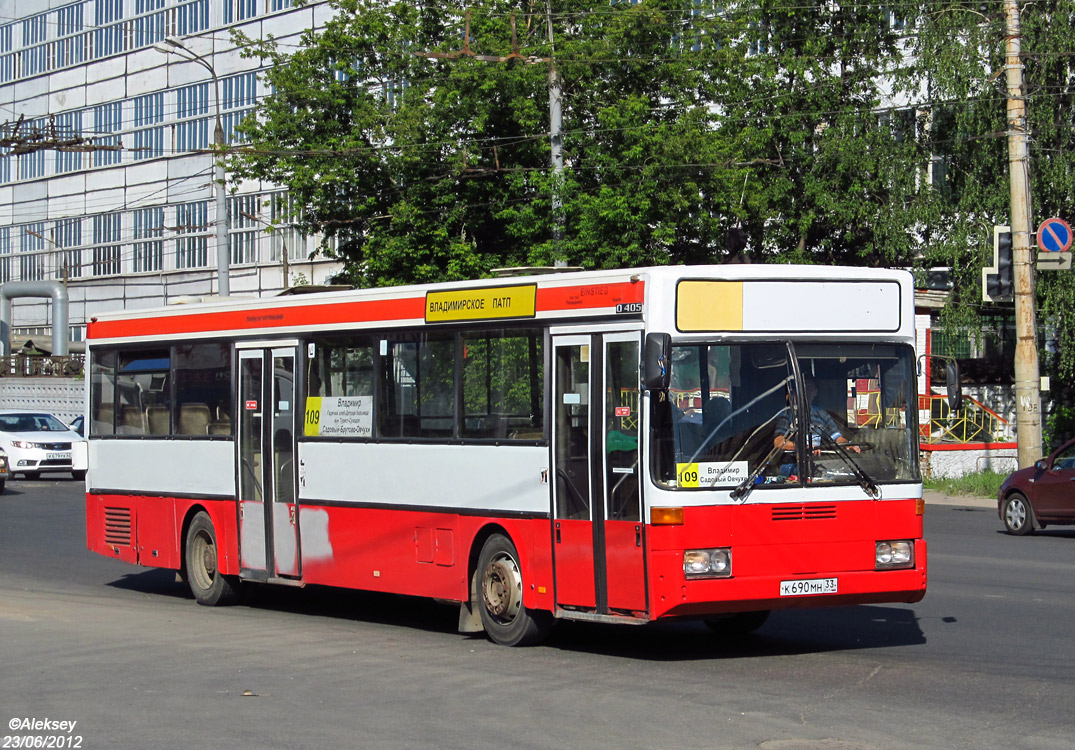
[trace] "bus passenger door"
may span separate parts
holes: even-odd
[[[641,517],[639,450],[639,365],[640,333],[628,333],[559,337],[554,342],[553,377],[554,564],[557,605],[604,614],[646,611],[644,526]]]
[[[601,472],[603,480],[604,552],[608,610],[638,612],[647,611],[644,527],[640,495],[641,468],[639,464],[640,392],[640,333],[624,333],[604,335],[604,355],[603,420],[599,438],[603,438],[601,453]]]
[[[597,606],[596,597],[592,487],[593,483],[591,436],[591,336],[559,337],[554,346],[553,462],[554,482],[554,554],[556,601],[558,605],[592,610]]]
[[[295,498],[294,431],[294,347],[239,349],[240,386],[238,395],[239,433],[239,512],[241,569],[244,577],[262,580],[278,577],[299,577],[298,514]]]

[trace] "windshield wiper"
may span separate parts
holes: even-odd
[[[873,480],[852,457],[847,445],[842,445],[826,433],[822,432],[821,437],[822,443],[832,447],[833,451],[845,462],[857,479],[860,487],[873,499],[880,499],[881,491]]]
[[[784,451],[783,446],[777,446],[774,440],[774,445],[764,459],[758,463],[749,476],[733,489],[730,493],[731,498],[738,501],[745,498],[755,485],[758,479],[776,455]],[[765,427],[779,417],[783,410],[781,410],[757,427],[750,437],[751,439]],[[793,418],[789,426],[789,434],[793,434],[797,421]],[[744,448],[749,440],[744,443]]]
[[[783,451],[783,447],[779,447],[774,445],[772,449],[761,462],[758,463],[756,467],[749,476],[733,489],[730,493],[731,498],[735,500],[740,500],[745,498],[753,488],[762,473],[772,460],[778,453]]]

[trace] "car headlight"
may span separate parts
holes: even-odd
[[[880,570],[914,568],[914,546],[912,541],[902,541],[877,541],[875,548],[875,569]]]
[[[17,448],[24,449],[33,449],[38,448],[36,444],[32,442],[19,440],[12,440],[11,445]]]
[[[731,577],[731,548],[713,548],[709,549],[687,550],[684,554],[684,573],[687,578],[698,578]]]

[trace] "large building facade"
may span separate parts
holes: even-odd
[[[271,35],[285,44],[297,44],[302,31],[322,24],[331,10],[322,2],[296,8],[287,0],[0,0],[0,227],[0,282],[57,282],[67,287],[72,341],[82,339],[86,321],[99,312],[160,306],[185,299],[218,294],[218,242],[227,243],[230,294],[263,297],[299,283],[324,284],[341,268],[320,246],[320,237],[308,237],[286,227],[288,196],[277,186],[255,182],[229,183],[222,217],[212,147],[218,114],[228,143],[238,140],[233,128],[266,92],[256,59],[244,59],[231,38],[233,28],[257,39]],[[52,329],[49,297],[13,298],[12,334],[47,343]],[[169,40],[186,48],[168,55]]]

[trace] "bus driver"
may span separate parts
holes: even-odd
[[[826,435],[839,445],[845,446],[850,450],[857,453],[861,452],[859,447],[850,445],[829,413],[812,402],[817,394],[817,385],[811,377],[804,377],[804,386],[809,408],[809,423],[807,431],[810,437],[810,447],[813,455],[821,454],[822,434]],[[777,420],[774,446],[788,452],[795,452],[796,444],[793,439],[794,435],[787,434],[791,431],[791,407],[784,410]]]

